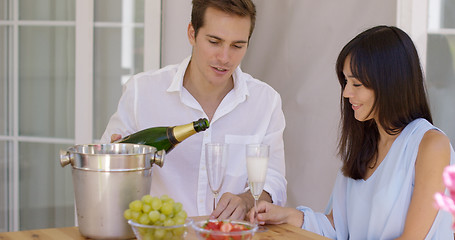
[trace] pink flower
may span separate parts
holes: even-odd
[[[444,182],[447,188],[452,191],[455,191],[455,165],[453,166],[449,166],[445,167],[443,174],[443,176]]]
[[[455,215],[455,205],[454,201],[451,197],[444,195],[441,193],[437,193],[434,195],[435,203],[436,207],[442,209],[451,213],[454,215]]]
[[[442,193],[437,193],[434,195],[435,203],[435,207],[450,212],[455,218],[455,201],[454,203],[455,197],[455,165],[453,166],[448,166],[444,169],[443,176],[444,183],[449,191],[449,196],[446,195]],[[455,229],[455,222],[452,227]]]

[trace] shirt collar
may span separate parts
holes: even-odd
[[[233,93],[235,94],[238,99],[242,99],[242,100],[247,96],[249,95],[248,87],[246,82],[247,78],[248,75],[243,73],[240,67],[238,66],[233,73],[234,85]]]
[[[249,93],[246,82],[246,74],[244,74],[240,68],[241,67],[238,67],[234,70],[233,75],[234,85],[233,92],[237,97],[242,98],[249,95]],[[182,61],[178,67],[177,72],[173,78],[172,82],[167,90],[167,92],[181,92],[183,87],[183,77],[191,59],[191,55]]]
[[[189,64],[191,57],[192,56],[189,56],[182,61],[178,67],[176,74],[175,74],[171,83],[168,89],[167,88],[167,92],[181,92],[181,91],[183,87],[183,78],[186,70]]]

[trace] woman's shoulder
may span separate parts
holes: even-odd
[[[448,137],[444,133],[437,129],[431,129],[426,131],[420,143],[419,148],[419,154],[418,160],[416,164],[423,164],[427,163],[435,164],[439,162],[442,165],[448,165],[450,162],[450,141]]]
[[[422,149],[435,151],[434,150],[442,151],[440,150],[450,150],[450,141],[449,139],[444,133],[437,129],[431,129],[426,132],[422,138],[421,144],[420,145]]]

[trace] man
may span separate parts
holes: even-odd
[[[262,143],[271,145],[266,184],[260,199],[283,206],[286,201],[286,189],[283,134],[285,123],[279,94],[268,85],[242,72],[239,66],[246,52],[255,22],[255,7],[251,0],[193,0],[193,5],[191,22],[188,27],[188,36],[192,49],[192,54],[179,65],[168,66],[154,72],[146,72],[135,75],[126,84],[116,112],[112,117],[102,138],[103,142],[114,141],[127,135],[149,127],[180,125],[204,117],[210,119],[210,128],[183,141],[167,156],[163,168],[153,168],[151,194],[156,197],[165,194],[182,203],[189,216],[206,215],[216,218],[244,219],[247,212],[255,203],[248,189],[245,156],[245,145],[249,143]],[[224,142],[229,144],[229,156],[224,183],[221,190],[222,195],[219,200],[216,208],[213,212],[212,194],[209,188],[205,166],[204,145],[210,142]]]

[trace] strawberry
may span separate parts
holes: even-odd
[[[208,222],[204,228],[204,229],[211,230],[219,230],[220,226],[220,222]]]
[[[230,223],[229,221],[221,222],[223,221],[208,221],[204,224],[203,228],[210,231],[214,231],[213,234],[208,233],[203,235],[206,240],[239,240],[246,239],[251,237],[251,234],[247,234],[239,233],[242,231],[251,229],[249,227],[241,224]],[[225,233],[234,232],[240,232],[231,236],[224,236],[216,234],[216,232],[221,232]]]
[[[233,228],[232,224],[228,222],[223,222],[221,225],[220,230],[223,232],[230,232]]]
[[[232,231],[240,231],[248,229],[243,225],[239,224],[233,224],[233,228]]]

